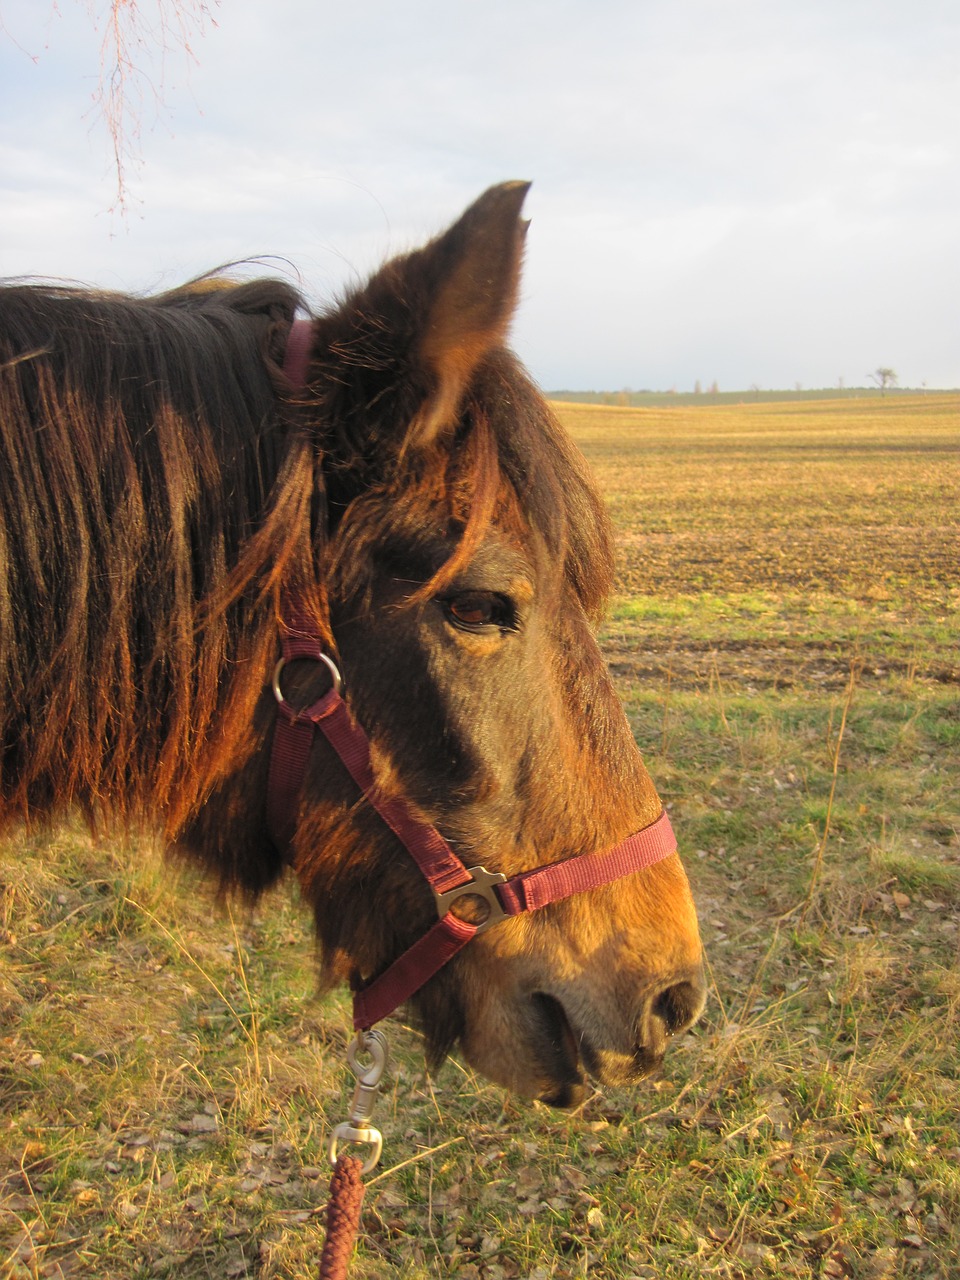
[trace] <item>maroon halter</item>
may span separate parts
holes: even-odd
[[[433,891],[439,919],[428,931],[380,975],[354,994],[354,1028],[367,1030],[413,995],[475,936],[511,916],[535,910],[578,893],[610,883],[652,865],[673,853],[677,847],[667,813],[606,851],[581,855],[508,877],[480,866],[467,868],[433,825],[416,818],[402,797],[387,797],[379,788],[371,768],[369,739],[350,713],[339,691],[340,676],[296,606],[287,610],[286,627],[281,638],[282,654],[273,683],[279,714],[275,725],[268,781],[267,818],[272,840],[286,851],[295,832],[303,783],[316,729],[323,733],[370,804],[405,846]],[[283,666],[298,658],[324,663],[332,673],[332,686],[323,697],[299,711],[285,701],[280,683]],[[486,902],[489,915],[478,925],[459,919],[450,909],[457,899],[476,895]]]
[[[367,800],[404,845],[432,889],[439,920],[381,974],[354,994],[354,1028],[365,1031],[400,1006],[480,933],[512,916],[537,910],[553,902],[610,883],[651,866],[676,851],[677,846],[667,814],[604,852],[580,855],[510,877],[480,866],[467,868],[436,828],[416,817],[402,797],[387,797],[379,788],[371,767],[369,739],[350,713],[340,693],[340,676],[297,602],[289,602],[281,635],[281,656],[272,685],[278,706],[268,778],[267,821],[271,837],[280,850],[287,852],[296,829],[303,784],[316,730],[324,735]],[[297,710],[284,699],[280,681],[284,665],[299,658],[322,663],[331,671],[331,689],[313,704]],[[292,327],[284,369],[296,386],[305,383],[310,333],[310,323],[297,320]],[[461,920],[450,909],[463,896],[481,897],[489,911],[480,925]]]

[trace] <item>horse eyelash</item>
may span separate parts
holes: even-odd
[[[478,633],[495,628],[502,633],[517,633],[521,628],[521,622],[515,602],[510,597],[497,592],[464,590],[434,597],[443,609],[450,624],[469,633]],[[459,598],[472,595],[486,597],[495,603],[503,615],[501,619],[493,616],[489,622],[472,625],[457,617],[452,607],[453,603]]]

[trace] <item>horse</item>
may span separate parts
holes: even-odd
[[[674,839],[593,635],[614,575],[611,525],[584,460],[506,343],[522,272],[525,182],[490,188],[447,230],[313,315],[289,283],[211,275],[162,294],[138,297],[28,281],[0,288],[0,821],[35,825],[77,812],[97,831],[154,828],[175,854],[198,862],[221,887],[254,898],[291,873],[315,917],[323,984],[349,983],[365,1006],[361,1027],[402,1004],[421,1027],[431,1067],[458,1045],[473,1068],[515,1093],[566,1108],[581,1101],[588,1080],[628,1085],[658,1068],[669,1040],[698,1019],[705,993],[696,911]],[[439,928],[442,953],[408,973]],[[329,712],[353,746],[336,746]],[[426,864],[445,860],[446,888]]]

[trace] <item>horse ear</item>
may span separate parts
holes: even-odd
[[[514,182],[491,188],[442,236],[421,252],[428,275],[433,275],[419,355],[433,382],[433,389],[410,428],[407,443],[413,446],[431,443],[455,419],[461,398],[478,364],[490,350],[503,343],[516,306],[523,246],[528,223],[518,217],[530,183]]]
[[[519,214],[530,184],[512,181],[489,189],[448,230],[421,249],[388,262],[362,288],[317,324],[311,378],[322,377],[329,409],[356,451],[367,457],[386,448],[395,455],[429,446],[455,422],[461,400],[481,360],[504,340],[516,303],[526,225]]]

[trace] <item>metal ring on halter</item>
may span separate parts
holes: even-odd
[[[332,679],[332,688],[335,693],[340,694],[342,687],[342,679],[338,667],[328,656],[322,653],[318,653],[315,655],[289,659],[289,661],[311,660],[322,662],[328,669]],[[272,689],[277,702],[282,706],[288,706],[280,685],[281,675],[288,659],[282,658],[277,663],[273,673]]]

